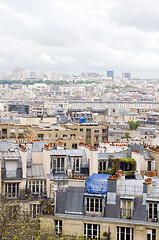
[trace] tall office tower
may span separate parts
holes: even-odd
[[[107,77],[114,79],[114,71],[107,71]]]
[[[125,78],[130,79],[131,75],[130,73],[122,73],[122,78]]]

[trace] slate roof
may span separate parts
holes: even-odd
[[[106,204],[105,210],[104,213],[104,217],[113,218],[120,218],[120,196],[117,196],[116,199],[116,204]]]
[[[68,189],[66,205],[66,209],[65,212],[68,213],[74,214],[74,213],[78,214],[82,214],[83,212],[83,198],[85,189],[84,188],[76,187],[69,187]]]
[[[133,179],[124,179],[126,180],[121,179],[120,182],[119,189],[118,187],[117,193],[118,195],[123,196],[142,196],[143,192],[143,179],[139,180]]]
[[[67,196],[67,192],[57,192],[56,197],[56,207],[55,211],[56,213],[60,213],[64,214],[65,212],[66,206]]]

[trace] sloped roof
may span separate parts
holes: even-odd
[[[69,187],[68,189],[66,205],[66,209],[65,212],[67,213],[71,213],[82,214],[83,212],[83,198],[85,189],[84,188],[76,187]]]
[[[119,158],[130,158],[131,157],[130,154],[130,150],[128,149],[129,150],[119,151],[121,152],[107,153],[98,153],[98,160],[108,160],[110,156],[110,155],[114,157],[114,159]]]

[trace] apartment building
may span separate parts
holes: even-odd
[[[55,231],[60,234],[78,236],[95,239],[132,240],[144,240],[146,239],[157,240],[159,235],[159,230],[158,199],[159,193],[158,189],[159,183],[159,178],[143,179],[137,179],[131,180],[125,179],[123,175],[117,179],[115,178],[112,179],[108,176],[104,174],[93,174],[86,182],[86,187],[76,187],[78,186],[68,187],[66,192],[57,191],[56,196],[56,203],[55,214],[53,218],[54,222],[53,222]]]

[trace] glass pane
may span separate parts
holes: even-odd
[[[157,218],[157,204],[154,204],[154,218]]]
[[[88,212],[89,210],[89,198],[87,198],[87,205],[86,206]]]
[[[60,168],[60,158],[57,158],[57,168]]]
[[[64,168],[64,158],[61,158],[61,167],[63,171]]]
[[[126,201],[121,202],[123,203],[123,216],[126,217]]]
[[[152,204],[149,204],[149,217],[151,220],[152,216]]]
[[[89,211],[94,211],[94,199],[93,198],[89,199],[91,200],[91,210]]]
[[[95,199],[95,212],[98,212],[99,210],[99,200],[101,199]]]

